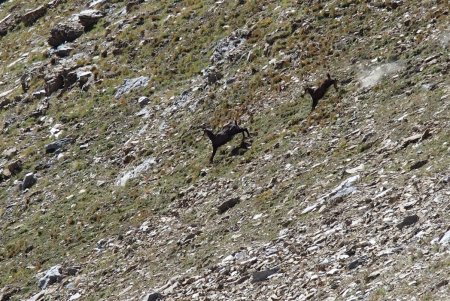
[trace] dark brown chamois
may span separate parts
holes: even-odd
[[[215,134],[209,129],[203,128],[204,133],[208,136],[212,143],[213,150],[212,154],[210,158],[210,163],[212,163],[217,150],[221,146],[227,143],[232,140],[235,135],[242,133],[243,137],[242,141],[244,141],[246,132],[248,137],[250,136],[249,131],[245,128],[239,126],[236,121],[233,123],[227,124],[219,133]]]
[[[310,111],[314,111],[320,99],[322,99],[326,93],[329,88],[330,88],[333,84],[337,92],[338,90],[337,83],[337,79],[332,79],[329,73],[327,73],[327,79],[316,89],[315,90],[309,87],[306,87],[305,90],[307,92],[311,95],[312,99],[312,110]]]

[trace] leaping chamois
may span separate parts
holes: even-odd
[[[218,148],[232,140],[235,135],[242,133],[243,136],[242,141],[244,141],[245,137],[245,133],[247,133],[247,137],[250,137],[249,131],[245,128],[239,126],[235,120],[234,124],[232,123],[225,125],[219,133],[215,134],[209,129],[203,128],[204,133],[208,136],[212,143],[213,150],[212,154],[210,158],[210,163],[213,163],[213,159],[215,155]]]
[[[315,90],[309,87],[305,87],[305,92],[307,92],[311,95],[312,99],[312,106],[311,113],[315,109],[320,99],[322,99],[326,93],[329,88],[330,88],[333,84],[337,92],[338,90],[337,83],[337,79],[332,79],[329,73],[327,73],[327,79],[316,89]]]

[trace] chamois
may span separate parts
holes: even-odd
[[[312,106],[311,113],[315,109],[320,99],[322,99],[329,88],[330,86],[334,85],[334,86],[337,92],[338,90],[337,83],[337,79],[332,79],[329,73],[327,73],[327,79],[316,89],[315,90],[309,87],[306,87],[305,90],[307,92],[311,95],[312,99]]]
[[[249,131],[245,128],[239,126],[235,120],[234,124],[232,123],[225,125],[219,133],[215,134],[209,129],[203,128],[204,133],[208,136],[212,143],[213,150],[212,154],[210,158],[210,163],[213,163],[213,159],[215,155],[218,148],[232,140],[235,135],[242,133],[243,137],[242,142],[245,138],[245,134],[246,132],[248,137],[250,136]]]

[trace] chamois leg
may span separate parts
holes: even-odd
[[[315,110],[316,106],[318,105],[318,101],[320,100],[316,99],[313,99],[311,112]]]
[[[245,140],[246,137],[245,136],[244,131],[242,131],[242,139],[240,145],[240,147],[244,147],[246,145]]]
[[[250,136],[249,132],[247,128],[244,128],[244,131],[247,133],[247,137],[251,137]]]
[[[242,128],[241,131],[243,137],[242,139],[242,143],[244,143],[245,137],[246,139],[245,133],[247,133],[247,137],[251,137],[250,136],[249,132],[247,128]]]
[[[245,129],[243,129],[242,132],[242,143],[245,139]]]
[[[210,163],[212,164],[213,163],[213,159],[216,153],[217,149],[218,148],[213,146],[213,150],[212,154],[210,158]]]
[[[240,147],[241,148],[247,149],[248,148],[248,144],[245,141],[245,137],[246,139],[245,133],[247,133],[247,138],[251,137],[250,136],[249,132],[247,128],[242,128],[242,137],[243,135]]]

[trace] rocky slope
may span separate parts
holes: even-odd
[[[0,168],[0,300],[448,300],[449,291],[450,110],[450,34],[448,1],[152,1],[21,1],[0,1],[0,117],[1,121]],[[202,126],[219,127],[235,119],[250,130],[251,137],[241,146],[237,138],[219,150],[212,165],[208,163],[212,146],[201,130]],[[337,92],[332,87],[311,114],[311,98],[303,92],[305,86],[317,86],[329,72],[339,80]]]

